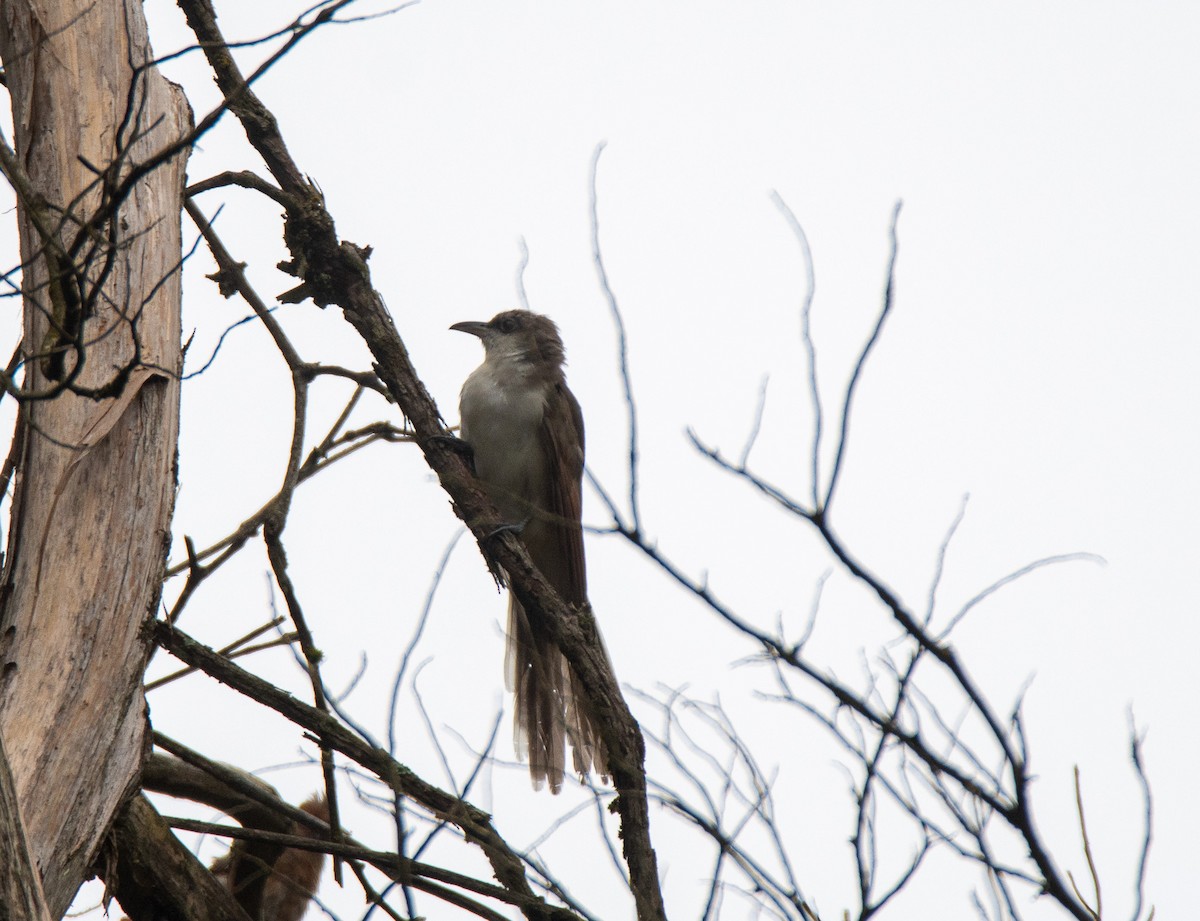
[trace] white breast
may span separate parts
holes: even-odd
[[[469,376],[463,386],[460,399],[461,435],[473,448],[476,473],[489,486],[493,500],[504,517],[515,523],[528,517],[531,503],[538,499],[537,484],[544,482],[546,464],[540,434],[545,407],[545,389],[529,382],[512,367],[498,369],[486,362]]]

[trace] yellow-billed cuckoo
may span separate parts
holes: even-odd
[[[586,573],[581,520],[581,487],[584,462],[584,432],[580,406],[564,381],[564,348],[556,326],[549,318],[524,310],[502,311],[489,322],[461,322],[449,328],[479,337],[485,350],[484,362],[465,380],[460,397],[461,437],[472,449],[476,472],[505,521],[517,526],[534,564],[568,604],[587,605]],[[530,619],[514,594],[510,593],[505,677],[515,700],[514,742],[518,755],[527,756],[535,789],[547,781],[554,794],[561,790],[565,738],[571,741],[575,771],[607,773],[605,752],[592,717],[591,702],[581,682],[551,637]]]

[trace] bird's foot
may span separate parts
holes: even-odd
[[[475,472],[474,458],[475,456],[473,447],[470,443],[455,435],[447,433],[432,435],[426,440],[430,443],[435,443],[443,446],[461,455],[471,468],[473,473]]]
[[[519,536],[531,519],[529,517],[519,522],[502,525],[491,532],[484,537],[484,541],[490,541],[505,533],[511,533]]]

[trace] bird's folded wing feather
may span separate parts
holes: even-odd
[[[548,398],[541,429],[542,444],[552,472],[547,479],[547,490],[543,509],[547,516],[547,536],[557,544],[558,552],[549,556],[559,562],[562,571],[544,573],[569,603],[582,604],[587,600],[586,572],[581,521],[581,494],[584,459],[584,435],[582,415],[578,402],[563,383],[552,389]]]

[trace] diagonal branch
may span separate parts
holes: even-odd
[[[376,372],[411,425],[428,464],[453,502],[456,513],[467,523],[495,574],[503,569],[525,609],[543,618],[550,633],[594,697],[596,713],[618,795],[615,808],[621,819],[623,844],[639,919],[664,918],[656,858],[650,840],[643,739],[606,658],[592,615],[569,608],[532,563],[520,539],[500,529],[504,523],[462,456],[447,443],[444,421],[411,362],[407,350],[379,293],[373,289],[366,261],[371,251],[339,239],[318,189],[303,176],[287,150],[274,119],[246,84],[225,46],[209,0],[179,0],[216,74],[217,82],[279,187],[293,200],[286,211],[285,240],[294,258],[282,268],[302,279],[300,285],[282,297],[290,302],[310,298],[319,306],[338,305],[374,355]]]
[[[155,642],[180,660],[205,672],[227,686],[271,709],[310,732],[324,745],[348,757],[373,773],[396,793],[406,796],[436,817],[458,827],[467,839],[483,851],[499,884],[516,898],[528,919],[575,919],[575,914],[548,904],[534,894],[525,875],[521,858],[493,828],[490,816],[468,803],[426,782],[381,749],[366,743],[332,716],[300,701],[266,681],[239,667],[162,621],[156,621],[148,627]]]

